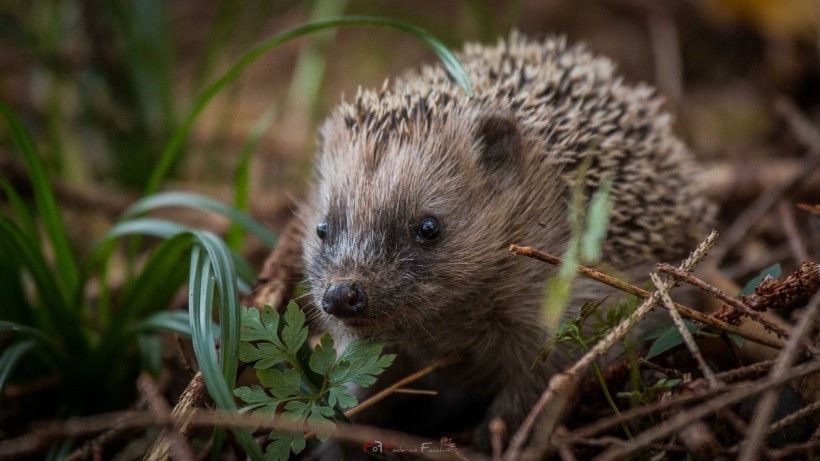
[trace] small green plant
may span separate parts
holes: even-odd
[[[137,202],[97,244],[95,250],[84,259],[74,256],[68,234],[43,165],[25,129],[10,108],[0,100],[0,112],[7,121],[13,141],[27,164],[35,202],[31,208],[5,179],[0,178],[0,185],[11,207],[0,214],[0,291],[4,305],[0,313],[0,339],[4,342],[0,357],[0,396],[7,382],[23,384],[46,377],[57,378],[56,404],[29,408],[31,417],[65,417],[126,407],[133,400],[134,382],[139,371],[160,372],[163,347],[158,331],[173,331],[191,339],[209,390],[220,408],[236,409],[231,393],[237,367],[239,286],[248,286],[257,278],[250,266],[215,235],[167,221],[136,217],[139,213],[163,206],[190,206],[224,214],[272,245],[276,238],[262,226],[236,210],[209,199],[188,194],[159,194]],[[113,294],[107,276],[118,238],[135,235],[148,235],[165,239],[155,246],[143,263],[126,267],[127,276],[121,288]],[[166,311],[187,280],[189,284],[190,311]],[[255,459],[263,458],[247,431],[236,430],[237,438]],[[220,309],[220,328],[213,324],[211,312],[215,303]],[[223,354],[218,358],[214,348],[214,338],[220,337]],[[99,282],[100,290],[91,297],[89,286]]]
[[[377,377],[396,359],[394,354],[382,355],[383,345],[355,340],[339,355],[334,347],[334,341],[330,334],[325,333],[312,351],[309,346],[304,313],[292,301],[281,317],[271,306],[265,306],[261,312],[252,308],[242,307],[239,360],[252,364],[261,385],[237,388],[233,393],[247,404],[242,410],[303,423],[308,429],[335,427],[333,420],[346,420],[342,411],[358,404],[358,400],[346,384],[350,383],[366,388],[375,383]],[[266,454],[266,460],[287,460],[291,453],[298,454],[307,446],[304,434],[275,430],[270,433]],[[319,435],[320,441],[327,438]]]
[[[604,308],[601,306],[606,302],[606,298],[599,301],[589,301],[583,304],[579,312],[574,318],[560,323],[553,337],[539,350],[534,362],[545,360],[554,348],[563,343],[569,343],[576,348],[588,353],[595,343],[608,334],[610,330],[619,324],[634,311],[636,304],[635,300],[625,301],[618,301],[611,305]],[[608,403],[616,414],[620,416],[620,411],[612,397],[599,366],[593,362],[592,367]],[[634,355],[634,351],[625,340],[623,344],[625,349],[630,356]],[[626,424],[621,424],[625,433],[631,440],[632,436]],[[587,321],[594,317],[590,325],[586,327]],[[637,365],[632,367],[637,371]]]

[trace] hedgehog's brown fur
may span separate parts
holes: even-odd
[[[556,368],[563,365],[558,356],[530,371],[531,359],[550,333],[541,321],[540,300],[550,270],[534,262],[507,254],[509,243],[532,245],[560,255],[568,240],[568,184],[585,158],[591,163],[584,178],[587,191],[596,189],[605,175],[612,176],[612,213],[603,253],[605,261],[624,271],[644,270],[651,262],[675,259],[693,247],[706,231],[713,211],[699,192],[690,155],[671,132],[669,116],[659,111],[661,103],[649,87],[624,85],[608,59],[591,55],[582,45],[567,47],[562,37],[535,43],[515,33],[495,46],[468,45],[460,57],[473,83],[474,96],[467,96],[439,65],[399,79],[391,89],[359,91],[353,102],[342,103],[323,127],[314,198],[302,214],[307,226],[328,223],[324,242],[308,236],[304,246],[306,273],[314,300],[313,319],[339,334],[350,330],[364,338],[398,340],[399,355],[410,370],[440,355],[456,352],[464,358],[459,364],[432,376],[428,384],[439,391],[439,398],[392,409],[399,421],[413,420],[407,411],[415,410],[429,431],[450,431],[472,420],[463,407],[490,405],[485,417],[501,416],[514,430]],[[364,287],[366,309],[344,323],[319,309],[330,284],[352,280]],[[412,237],[420,218],[433,215],[442,221],[442,237],[433,245],[421,245]],[[599,287],[579,279],[575,287],[576,304],[585,299],[599,299],[603,292]],[[392,424],[396,427],[419,431],[419,426]],[[476,443],[488,447],[481,430]]]

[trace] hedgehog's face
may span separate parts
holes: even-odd
[[[452,115],[431,133],[413,134],[400,143],[391,138],[378,144],[332,119],[324,128],[322,149],[317,160],[317,180],[313,207],[304,218],[308,233],[304,241],[305,271],[313,300],[313,313],[328,330],[338,327],[369,339],[399,339],[407,335],[424,335],[464,316],[460,313],[494,294],[487,288],[497,285],[510,258],[507,248],[512,241],[510,221],[519,197],[515,192],[523,167],[524,141],[513,117],[477,111]]]

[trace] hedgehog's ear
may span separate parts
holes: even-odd
[[[502,113],[489,113],[479,117],[475,133],[475,137],[479,145],[479,160],[481,165],[491,171],[515,169],[520,163],[523,147],[523,138],[516,121],[511,115]]]

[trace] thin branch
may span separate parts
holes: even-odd
[[[644,317],[658,301],[658,292],[652,292],[645,300],[630,316],[614,328],[587,353],[563,373],[557,374],[550,379],[549,385],[534,406],[512,438],[505,455],[507,461],[518,460],[525,443],[537,422],[539,423],[539,428],[533,441],[533,445],[529,450],[534,457],[540,459],[549,448],[550,440],[558,422],[563,416],[569,401],[576,389],[581,373],[587,369],[589,365],[599,358],[626,335],[638,321]],[[685,270],[691,270],[706,254],[713,245],[717,237],[717,232],[713,231],[680,266]],[[510,251],[517,255],[516,250],[522,248],[512,245]],[[670,288],[674,282],[669,280],[664,285]],[[579,272],[591,271],[586,268],[579,268]],[[546,255],[536,250],[529,249],[536,254]],[[561,259],[550,257],[557,261]],[[562,399],[555,398],[562,395]]]
[[[438,369],[445,367],[457,362],[460,359],[456,356],[447,356],[442,358],[432,361],[428,366],[398,381],[386,388],[363,401],[355,407],[345,412],[346,416],[350,417],[377,403],[400,389]]]
[[[793,333],[786,346],[780,353],[774,366],[770,372],[767,382],[773,382],[787,374],[797,356],[802,341],[810,333],[817,321],[817,317],[820,310],[820,293],[816,293],[802,313]],[[753,461],[757,460],[760,445],[764,439],[767,427],[775,409],[778,398],[777,387],[771,387],[762,397],[757,405],[755,414],[750,424],[745,441],[741,446],[739,461]]]
[[[697,362],[702,374],[707,381],[710,388],[716,388],[721,385],[716,378],[714,373],[706,363],[691,333],[686,326],[683,319],[680,314],[676,309],[663,282],[657,274],[651,273],[650,277],[654,285],[659,292],[664,305],[668,310],[673,321],[691,354]]]
[[[659,271],[670,275],[676,279],[692,285],[734,307],[759,323],[769,330],[781,337],[786,337],[790,336],[790,327],[776,324],[764,317],[761,313],[756,311],[738,299],[729,296],[720,289],[709,284],[693,275],[679,270],[665,263],[658,264]]]
[[[780,201],[777,207],[778,213],[783,230],[786,236],[796,264],[811,260],[804,242],[799,233],[795,219],[794,210],[794,205],[787,201]]]
[[[108,430],[116,423],[121,429],[132,429],[171,425],[176,427],[181,423],[187,423],[199,427],[227,427],[269,430],[282,430],[300,433],[307,432],[308,427],[301,422],[261,415],[231,412],[219,410],[214,412],[192,408],[190,417],[183,420],[176,414],[157,415],[152,411],[132,411],[111,413],[39,424],[31,434],[13,439],[0,441],[0,459],[32,454],[45,447],[47,443],[57,440],[64,439],[85,437]],[[373,440],[389,440],[398,446],[408,448],[418,448],[425,444],[429,445],[430,440],[394,431],[381,429],[369,426],[337,423],[335,428],[322,426],[314,428],[318,434],[328,436],[355,443],[362,443]],[[413,454],[435,460],[463,460],[462,456],[454,452],[442,451],[420,450]],[[486,461],[486,457],[476,453],[468,453],[469,460]]]
[[[692,421],[709,415],[717,410],[733,404],[751,396],[786,383],[794,379],[820,372],[820,360],[814,360],[789,369],[785,373],[769,379],[749,384],[744,383],[735,387],[729,392],[722,392],[717,396],[696,407],[678,413],[663,424],[652,427],[638,435],[634,439],[623,444],[611,447],[595,459],[595,461],[613,461],[622,459],[658,440],[676,433]]]
[[[750,341],[778,349],[782,348],[785,343],[778,339],[765,336],[755,332],[748,332],[736,326],[714,318],[678,303],[674,303],[677,310],[685,317],[727,332],[736,334]],[[647,291],[608,275],[584,266],[578,266],[579,274],[598,281],[643,299],[648,299],[651,294]],[[560,258],[529,247],[522,247],[511,244],[510,251],[514,254],[532,257],[551,264],[559,265],[564,261]]]
[[[785,427],[820,410],[820,400],[817,400],[809,405],[798,410],[778,420],[770,425],[766,430],[767,434],[782,430]]]
[[[151,377],[148,374],[144,373],[138,377],[137,386],[140,392],[145,399],[151,412],[156,416],[164,418],[170,416],[172,412],[170,407],[162,396]],[[181,461],[194,461],[196,456],[192,448],[184,436],[173,425],[166,427],[166,435],[169,439],[171,448],[171,452],[176,460]]]

